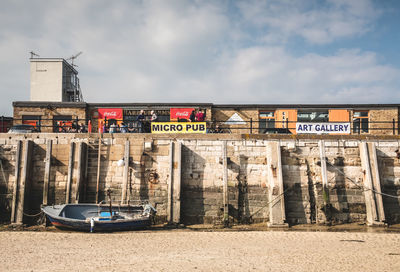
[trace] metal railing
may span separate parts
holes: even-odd
[[[350,132],[345,134],[373,134],[378,135],[380,130],[382,134],[391,135],[400,135],[400,120],[384,121],[370,121],[362,123],[360,119],[349,122],[301,122],[285,120],[286,121],[267,120],[253,120],[251,119],[247,121],[233,122],[217,120],[206,121],[207,133],[227,133],[250,134],[292,134],[296,133],[296,124],[300,123],[339,124],[341,123],[350,125]],[[151,133],[151,125],[150,116],[146,116],[145,120],[139,121],[135,121],[123,119],[109,119],[99,120],[103,124],[101,128],[98,127],[99,119],[81,119],[77,118],[71,119],[49,119],[43,118],[29,119],[25,118],[21,119],[13,119],[13,124],[32,124],[33,128],[33,132],[79,133],[85,133],[89,132],[96,133]],[[4,132],[7,126],[5,117],[1,117],[1,122],[0,127]]]

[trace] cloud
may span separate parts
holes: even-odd
[[[79,52],[84,51],[75,61],[78,67],[83,96],[87,102],[187,102],[234,103],[338,103],[391,102],[399,98],[396,88],[399,84],[399,69],[380,62],[380,52],[370,52],[360,47],[355,49],[338,47],[323,56],[312,50],[312,46],[321,47],[342,39],[349,39],[368,34],[381,14],[369,1],[239,1],[132,1],[85,0],[81,1],[44,1],[6,1],[0,11],[0,56],[3,65],[0,69],[1,93],[0,108],[4,114],[11,115],[11,101],[29,101],[29,51],[34,51],[44,57],[60,57],[67,58]],[[303,50],[303,55],[296,55],[288,49],[293,46],[293,38],[299,38],[313,45]]]
[[[343,0],[335,1],[337,0],[316,1],[312,0],[302,1],[277,0],[267,1],[256,0],[248,1],[247,0],[238,2],[238,7],[244,18],[247,23],[260,29],[264,29],[264,41],[269,42],[278,42],[287,41],[291,36],[296,35],[301,37],[311,44],[324,44],[332,42],[339,38],[351,37],[354,35],[362,35],[370,30],[374,21],[382,12],[376,9],[370,0],[357,0],[347,1]]]
[[[239,51],[235,57],[227,60],[224,66],[228,67],[225,71],[227,78],[223,81],[224,88],[234,95],[231,99],[240,102],[244,98],[250,102],[264,101],[262,103],[361,103],[390,102],[398,100],[400,96],[396,90],[399,83],[400,69],[379,64],[376,54],[372,52],[363,52],[359,50],[339,50],[335,55],[323,56],[315,54],[309,54],[299,57],[294,57],[279,47],[254,47]]]

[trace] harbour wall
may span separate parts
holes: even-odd
[[[189,224],[209,223],[213,224],[266,222],[272,225],[357,222],[371,224],[390,223],[400,223],[400,176],[399,137],[327,136],[247,135],[211,135],[91,134],[62,134],[50,133],[20,135],[0,134],[0,220],[4,223],[29,223],[40,210],[41,204],[90,203],[108,201],[106,191],[111,188],[111,198],[114,205],[131,204],[148,201],[157,209],[156,221]]]

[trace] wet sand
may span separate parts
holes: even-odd
[[[400,233],[343,232],[266,231],[198,231],[185,229],[179,230],[151,230],[135,232],[105,233],[87,233],[52,231],[33,232],[29,231],[0,231],[0,271],[400,271]]]

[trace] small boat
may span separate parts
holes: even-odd
[[[42,210],[46,215],[53,225],[59,228],[83,231],[88,231],[92,232],[96,231],[111,231],[128,230],[143,229],[151,225],[153,216],[157,211],[149,204],[132,206],[132,205],[117,206],[93,204],[65,204],[61,205],[43,206]]]

